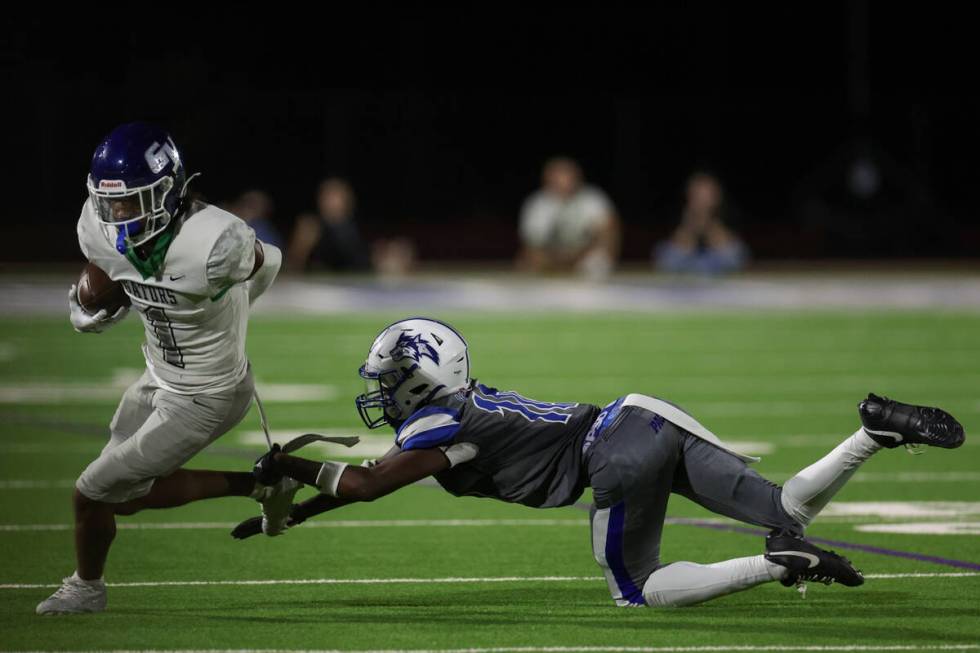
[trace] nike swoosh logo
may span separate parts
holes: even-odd
[[[769,556],[794,556],[801,557],[809,561],[809,568],[813,568],[819,564],[819,558],[815,555],[810,553],[790,550],[790,551],[769,552]]]
[[[864,429],[868,434],[872,434],[882,436],[893,438],[897,442],[903,441],[903,437],[899,433],[887,431],[880,431],[869,429],[865,426]]]
[[[185,277],[187,275],[183,274],[179,274],[181,275],[170,275],[170,277],[169,277],[171,281],[176,281],[181,279]]]

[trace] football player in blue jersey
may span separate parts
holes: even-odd
[[[858,405],[862,426],[829,453],[780,486],[766,480],[746,464],[754,459],[738,454],[687,413],[667,401],[639,394],[628,394],[603,407],[585,403],[548,403],[491,387],[471,378],[466,341],[452,326],[436,320],[412,317],[385,328],[376,338],[359,373],[369,388],[355,400],[363,421],[370,429],[387,425],[395,430],[395,446],[381,459],[365,466],[310,460],[282,453],[276,446],[257,461],[254,473],[261,484],[274,485],[282,475],[319,488],[318,496],[270,514],[242,522],[231,534],[241,539],[262,532],[275,535],[317,514],[359,501],[371,501],[430,475],[455,496],[483,496],[540,508],[572,505],[588,486],[592,488],[591,520],[593,555],[604,572],[614,601],[620,606],[686,606],[772,581],[801,586],[806,580],[860,586],[865,578],[848,560],[802,539],[804,530],[864,461],[880,450],[906,444],[956,448],[964,442],[964,429],[951,415],[939,409],[907,405],[871,394]],[[763,554],[707,564],[680,561],[665,564],[660,561],[660,543],[669,494],[678,493],[718,514],[771,529]]]

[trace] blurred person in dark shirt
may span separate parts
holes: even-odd
[[[263,242],[272,244],[281,249],[284,245],[282,238],[272,219],[275,207],[271,195],[261,190],[252,189],[243,193],[233,202],[227,208],[230,212],[244,220],[255,232],[257,238]]]
[[[796,221],[809,232],[808,244],[812,253],[863,259],[880,256],[920,256],[924,253],[942,251],[954,243],[960,231],[952,217],[938,207],[934,196],[926,181],[929,176],[918,166],[909,167],[869,142],[858,141],[843,146],[801,180],[792,192]]]
[[[372,270],[369,250],[361,236],[355,220],[356,200],[350,184],[344,179],[334,177],[323,180],[317,190],[317,214],[307,213],[298,216],[289,246],[287,257],[289,269],[295,271],[322,269],[337,271],[359,272]]]
[[[731,217],[723,188],[718,178],[710,172],[699,171],[689,176],[686,187],[686,201],[681,213],[681,221],[668,240],[658,243],[653,250],[654,264],[661,270],[674,273],[721,274],[735,271],[743,268],[748,259],[748,249],[740,239],[725,222]]]

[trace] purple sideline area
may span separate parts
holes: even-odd
[[[309,277],[284,276],[254,305],[255,313],[276,316],[302,314],[354,314],[381,310],[409,314],[436,314],[446,311],[496,311],[536,316],[557,311],[576,313],[626,312],[655,314],[665,309],[754,311],[758,310],[843,309],[851,310],[896,309],[921,310],[944,309],[977,311],[980,306],[980,274],[975,271],[911,271],[898,269],[881,272],[751,273],[724,278],[694,278],[623,272],[600,284],[569,278],[529,278],[498,270],[417,274],[405,278]],[[67,289],[78,277],[73,270],[48,275],[12,274],[0,267],[0,310],[5,315],[67,315]]]
[[[817,544],[872,553],[943,565],[956,568],[980,571],[980,564],[928,555],[891,549],[868,545],[808,536],[807,540]],[[668,519],[668,523],[693,526],[703,528],[740,533],[749,535],[764,536],[768,534],[766,530],[694,519],[675,519]]]

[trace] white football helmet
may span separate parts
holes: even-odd
[[[387,327],[377,336],[359,373],[366,383],[366,392],[355,399],[360,416],[368,428],[376,428],[386,423],[396,427],[406,420],[417,408],[433,400],[459,391],[469,385],[469,362],[466,342],[452,326],[436,320],[421,317],[402,320]]]

